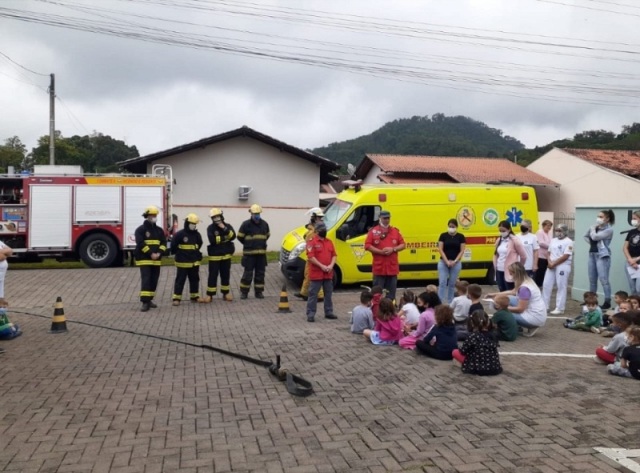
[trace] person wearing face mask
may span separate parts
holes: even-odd
[[[373,272],[373,286],[380,286],[387,290],[387,299],[395,300],[397,281],[397,277],[399,273],[398,253],[405,248],[405,242],[399,230],[389,224],[391,216],[390,211],[382,210],[379,215],[379,223],[369,230],[365,242],[365,250],[371,252],[373,257],[372,274]]]
[[[175,255],[176,274],[172,299],[173,306],[179,306],[182,298],[182,294],[185,283],[188,277],[190,290],[189,295],[191,302],[195,303],[204,301],[200,297],[200,287],[199,268],[201,263],[202,257],[201,249],[203,244],[202,238],[196,227],[200,221],[198,216],[193,213],[189,213],[185,219],[183,228],[172,238],[171,253]]]
[[[512,275],[505,270],[513,263],[518,261],[525,265],[527,261],[527,254],[521,241],[515,235],[512,230],[509,220],[502,220],[498,225],[500,236],[496,242],[493,261],[496,283],[500,292],[514,289],[514,284]]]
[[[327,232],[327,228],[323,222],[318,222],[315,226],[315,234],[307,244],[307,258],[310,265],[309,272],[310,283],[309,288],[306,310],[307,322],[314,322],[317,308],[318,294],[321,288],[324,290],[324,313],[326,319],[337,319],[337,317],[333,312],[332,296],[333,288],[333,270],[337,257],[336,251],[332,241],[326,238]]]
[[[551,241],[549,248],[549,252],[548,265],[543,284],[543,299],[547,308],[550,309],[550,301],[552,290],[556,285],[556,308],[549,313],[552,315],[560,315],[564,313],[566,303],[568,283],[571,270],[571,266],[574,242],[568,237],[568,227],[564,224],[560,224],[555,227],[554,237]]]
[[[230,289],[230,280],[231,258],[235,251],[235,246],[233,242],[236,238],[236,234],[232,226],[225,221],[222,210],[218,208],[213,208],[209,211],[212,223],[207,227],[207,235],[209,243],[207,249],[209,265],[209,273],[207,287],[207,294],[202,302],[210,303],[217,293],[217,285],[218,275],[220,275],[220,288],[224,301],[231,302],[233,299]]]
[[[160,273],[161,262],[161,258],[167,251],[167,242],[164,230],[157,225],[157,219],[160,212],[158,208],[154,206],[148,206],[142,215],[145,219],[143,224],[138,227],[135,232],[136,247],[134,251],[135,263],[140,269],[141,283],[140,300],[142,303],[141,311],[146,312],[151,308],[156,308],[157,306],[153,301]]]
[[[631,295],[640,295],[640,228],[640,210],[637,210],[632,213],[631,226],[635,227],[627,233],[627,236],[623,246],[623,252],[627,262],[625,270],[629,283]]]
[[[536,285],[540,288],[542,287],[548,263],[548,250],[552,237],[553,222],[547,220],[543,220],[541,227],[536,234],[536,236],[539,246],[537,267],[538,267],[535,277]]]
[[[440,235],[438,243],[438,248],[441,258],[438,264],[438,274],[439,278],[438,295],[443,303],[449,303],[453,300],[454,296],[455,285],[462,266],[461,260],[464,254],[466,246],[466,240],[463,234],[458,232],[458,224],[457,220],[452,218],[448,222],[448,231]]]
[[[243,254],[241,263],[244,269],[240,282],[241,299],[247,299],[253,280],[255,296],[258,300],[264,298],[265,277],[267,261],[266,255],[267,245],[267,241],[270,236],[270,229],[268,223],[261,218],[262,208],[257,204],[252,204],[249,210],[251,217],[242,223],[237,234],[237,238],[243,246]]]
[[[530,219],[524,219],[520,227],[520,232],[517,236],[524,248],[527,255],[526,260],[523,265],[527,274],[531,279],[538,268],[538,255],[540,247],[536,235],[531,233],[532,223]]]
[[[604,310],[611,308],[611,286],[609,280],[609,275],[611,263],[611,257],[610,244],[613,237],[613,226],[615,222],[615,215],[613,210],[601,210],[596,219],[596,223],[591,225],[584,236],[585,240],[589,245],[588,274],[591,292],[597,293],[598,279],[603,287],[604,297],[604,303],[600,308]]]

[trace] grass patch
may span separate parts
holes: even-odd
[[[12,270],[54,269],[91,269],[86,264],[81,261],[58,261],[54,258],[45,258],[40,262],[22,262],[9,260],[10,268]],[[278,262],[279,258],[279,252],[267,252],[267,259],[268,263]],[[171,257],[164,257],[162,260],[162,266],[174,266],[174,259],[172,255]],[[242,257],[241,255],[234,255],[232,258],[232,264],[239,264]]]

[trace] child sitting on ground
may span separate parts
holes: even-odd
[[[402,322],[395,312],[394,302],[387,298],[383,298],[380,302],[378,316],[373,330],[365,329],[363,332],[364,337],[369,340],[375,345],[396,345],[402,336]]]
[[[581,322],[585,322],[584,321],[585,316],[588,311],[588,301],[593,301],[593,298],[595,298],[597,306],[597,294],[590,291],[586,291],[583,295],[583,301],[581,305],[581,312],[576,317],[572,318],[566,318],[564,326],[574,324]],[[598,305],[597,310],[602,314],[600,307]]]
[[[375,325],[371,308],[370,307],[373,296],[371,292],[365,289],[360,296],[360,304],[353,309],[350,321],[352,333],[361,334],[366,329],[372,330]]]
[[[453,316],[455,323],[465,323],[469,315],[469,309],[471,305],[471,302],[467,295],[469,283],[466,281],[457,281],[455,284],[455,293],[456,295],[451,302],[450,306],[453,311]]]
[[[602,318],[601,311],[598,305],[598,300],[596,295],[592,293],[591,295],[586,296],[584,301],[586,306],[587,312],[571,321],[565,321],[564,327],[575,330],[588,331],[593,331],[594,333],[598,333],[602,323]]]
[[[621,303],[628,300],[629,294],[625,291],[617,291],[614,295],[614,302],[615,306],[612,308],[607,310],[603,315],[603,326],[609,326],[609,318],[615,314],[620,312],[619,308]]]
[[[482,289],[480,285],[476,284],[469,284],[467,290],[467,296],[470,300],[469,313],[468,312],[469,317],[473,312],[479,310],[485,311],[481,301],[482,295]]]
[[[372,298],[371,307],[372,312],[374,320],[378,319],[377,318],[378,310],[380,302],[384,295],[382,286],[378,285],[374,285],[371,289]]]
[[[482,376],[488,376],[500,374],[502,370],[499,357],[498,348],[498,343],[492,330],[492,324],[484,310],[476,310],[469,316],[468,323],[469,336],[459,349],[455,349],[452,354],[455,364],[461,364],[462,372],[469,374],[474,374]]]
[[[403,320],[403,331],[405,335],[417,327],[420,313],[415,303],[416,298],[411,290],[405,290],[402,295],[400,302],[401,308],[397,315]]]
[[[498,338],[499,340],[508,341],[516,341],[518,334],[518,325],[513,314],[508,310],[509,304],[509,297],[505,295],[499,295],[494,298],[493,304],[496,309],[496,311],[491,318],[492,324],[496,327]]]
[[[435,309],[435,320],[436,324],[427,334],[424,339],[416,341],[416,347],[419,353],[429,357],[441,360],[452,360],[452,351],[457,348],[457,339],[453,316],[453,311],[450,306],[440,305]]]
[[[631,325],[632,319],[630,315],[626,313],[618,313],[611,316],[612,321],[611,326],[618,327],[619,331],[612,339],[606,347],[601,345],[596,349],[594,361],[601,363],[610,364],[620,360],[620,358],[622,351],[627,345],[626,332],[627,328]]]
[[[600,334],[604,337],[613,337],[621,331],[618,326],[611,323],[605,327],[601,327],[599,330]],[[630,301],[626,300],[622,301],[618,304],[618,313],[626,313],[630,312],[631,305]]]
[[[425,291],[425,292],[430,293],[432,292],[437,294],[438,292],[438,286],[436,285],[430,284],[426,286]]]
[[[636,311],[640,310],[640,296],[636,295],[633,295],[629,296],[628,300],[630,303],[630,310]]]
[[[620,362],[616,362],[607,366],[609,374],[625,377],[634,378],[640,380],[640,327],[633,325],[626,330],[628,346],[623,349]]]
[[[411,350],[415,348],[417,341],[423,339],[424,337],[435,324],[435,311],[436,307],[440,306],[441,302],[437,294],[433,292],[423,292],[418,297],[418,304],[423,306],[425,309],[420,315],[417,328],[399,341],[399,345],[403,348]]]

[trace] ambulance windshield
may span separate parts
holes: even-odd
[[[341,220],[344,215],[348,212],[352,205],[351,203],[336,199],[324,210],[325,215],[323,220],[327,228],[330,229],[335,226],[337,222]]]

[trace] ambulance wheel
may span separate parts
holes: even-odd
[[[105,234],[99,233],[90,235],[83,240],[79,248],[80,257],[84,263],[93,268],[99,268],[111,266],[118,255],[118,249],[113,238]]]
[[[336,288],[341,285],[342,281],[342,277],[341,272],[338,266],[334,266],[333,280],[333,284],[334,288]]]

